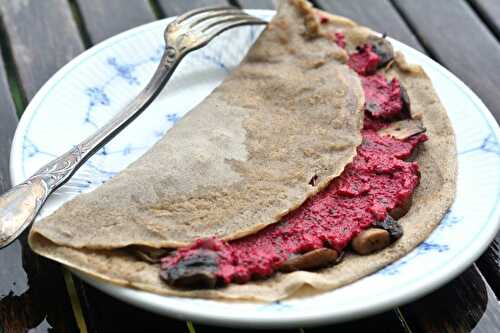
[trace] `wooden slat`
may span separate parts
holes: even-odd
[[[497,90],[500,85],[500,77],[498,71],[500,60],[500,45],[489,29],[484,24],[473,11],[468,4],[463,1],[407,0],[394,0],[395,4],[404,15],[425,46],[437,60],[447,67],[467,84],[479,95],[495,116],[500,121],[500,95]]]
[[[487,251],[476,261],[476,263],[481,272],[484,276],[492,289],[497,296],[498,299],[500,299],[500,235],[497,235],[495,239],[489,247]]]
[[[4,192],[10,187],[9,166],[9,157],[12,140],[17,123],[17,119],[14,104],[11,98],[8,83],[5,69],[2,57],[0,55],[0,193]]]
[[[34,307],[29,305],[37,301],[30,293],[25,268],[23,268],[23,259],[21,241],[17,241],[10,246],[4,249],[0,250],[0,329],[4,331],[26,331],[30,328],[38,326],[44,317],[43,311],[39,311]],[[9,155],[12,139],[17,123],[17,117],[15,111],[14,104],[11,98],[5,69],[3,60],[0,54],[0,193],[4,192],[10,187],[9,166]]]
[[[339,324],[314,327],[310,328],[296,329],[284,329],[277,331],[281,333],[301,333],[299,332],[310,333],[336,332],[349,333],[368,332],[373,331],[374,327],[378,327],[378,331],[388,333],[407,333],[403,325],[397,315],[395,311],[390,311],[381,314],[372,316],[365,318]],[[199,324],[195,324],[196,333],[208,333],[212,332],[225,333],[235,332],[236,333],[247,333],[256,332],[256,330],[250,329],[237,329],[211,326]]]
[[[25,235],[7,247],[0,250],[0,332],[26,332],[31,329],[38,329],[37,332],[45,332],[51,327],[57,331],[66,332],[76,331],[76,324],[71,311],[67,311],[71,307],[64,286],[64,282],[57,266],[33,254],[26,243]],[[0,55],[0,194],[10,188],[10,181],[8,163],[11,144],[17,121],[14,105],[10,95],[6,74],[2,57]]]
[[[95,315],[95,320],[94,324],[97,332],[169,332],[188,333],[187,322],[154,314],[131,305],[129,305],[111,297],[86,284],[86,294],[89,298],[89,304],[93,307],[93,311]]]
[[[390,36],[419,50],[423,50],[422,46],[393,6],[388,0],[367,1],[365,0],[317,0],[316,3],[323,9],[330,12],[350,18],[360,24],[364,25],[382,33],[386,33]]]
[[[23,1],[5,0],[0,2],[0,11],[4,33],[8,40],[2,40],[2,47],[10,47],[11,60],[15,65],[25,97],[29,100],[50,76],[59,68],[84,49],[68,4],[65,0],[48,0],[44,1],[28,0]],[[1,279],[1,283],[14,286],[25,285],[25,289],[2,299],[0,306],[0,317],[5,323],[3,329],[7,332],[19,332],[34,328],[43,333],[52,327],[55,331],[72,332],[78,329],[60,266],[32,253],[24,236],[9,247],[0,251],[0,262],[2,270],[10,274],[7,279]]]
[[[167,317],[154,314],[146,310],[141,309],[118,300],[98,290],[84,282],[80,281],[77,287],[80,295],[80,299],[85,316],[86,321],[88,326],[93,328],[92,332],[121,332],[134,331],[138,332],[147,331],[155,331],[155,328],[164,328],[165,331],[180,332],[187,332],[187,322]],[[120,318],[119,323],[113,318]]]
[[[500,1],[496,0],[469,0],[471,4],[480,14],[486,21],[492,30],[494,31],[498,38],[500,38]]]
[[[314,328],[308,328],[304,329],[305,333],[313,333],[336,332],[348,333],[369,332],[399,333],[408,333],[400,319],[395,311],[389,311],[384,313],[352,321],[334,325],[326,326],[322,326]]]
[[[275,4],[275,1],[271,0],[237,0],[237,3],[240,7],[250,9],[274,9],[276,8]]]
[[[78,330],[64,286],[64,281],[60,274],[53,274],[61,268],[53,263],[37,256],[30,251],[25,236],[0,251],[0,329],[4,332],[49,332],[49,328],[53,328],[53,332],[77,332]]]
[[[10,41],[12,52],[26,97],[30,100],[36,92],[50,77],[54,72],[78,54],[84,49],[77,27],[73,19],[70,8],[66,0],[25,0],[21,1],[13,0],[1,0],[0,5],[4,27]]]
[[[197,333],[210,333],[214,332],[221,333],[254,333],[262,331],[263,332],[269,331],[274,332],[273,330],[260,330],[248,328],[247,329],[243,328],[235,328],[206,325],[197,323],[193,325]],[[289,329],[285,329],[275,330],[276,333],[301,333],[300,328],[293,328]]]
[[[368,332],[373,331],[374,327],[377,327],[379,332],[392,333],[406,333],[406,331],[395,312],[390,311],[385,313],[349,322],[333,325],[319,326],[317,327],[297,329],[283,329],[276,332],[283,333],[312,333],[335,332],[349,333]],[[195,323],[196,333],[208,333],[212,332],[225,333],[235,332],[236,333],[250,333],[257,331],[253,329],[238,329],[221,327],[209,326]]]
[[[158,0],[158,3],[165,16],[169,17],[170,16],[174,16],[179,15],[187,11],[197,8],[211,6],[225,6],[230,5],[228,1],[222,0],[185,0],[181,1],[163,0]]]
[[[143,24],[153,21],[155,17],[152,9],[149,5],[148,0],[78,0],[77,2],[82,18],[86,33],[87,32],[91,42],[95,44],[111,36],[137,26]]]
[[[424,297],[408,306],[402,307],[401,311],[407,319],[412,332],[440,333],[445,332],[470,332],[481,333],[500,332],[500,306],[494,294],[475,266],[472,266],[456,279],[442,288]]]

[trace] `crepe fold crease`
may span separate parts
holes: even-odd
[[[338,265],[315,272],[300,271],[286,274],[279,273],[266,280],[210,290],[180,290],[169,287],[159,278],[159,266],[139,259],[128,248],[133,245],[143,245],[154,248],[179,247],[201,238],[214,236],[228,240],[254,233],[268,225],[278,222],[282,217],[329,184],[353,158],[361,141],[364,98],[359,77],[345,65],[347,53],[332,41],[331,32],[340,29],[345,33],[348,48],[359,44],[374,32],[341,17],[331,15],[329,25],[320,26],[314,9],[304,0],[280,1],[278,13],[252,47],[243,61],[204,101],[192,110],[143,156],[104,185],[67,203],[51,215],[35,224],[29,236],[30,245],[37,253],[109,282],[168,295],[263,301],[282,299],[304,290],[315,292],[337,288],[373,272],[403,256],[425,239],[436,226],[454,198],[456,167],[454,137],[450,123],[429,79],[420,67],[407,65],[400,55],[386,75],[398,77],[410,97],[413,115],[422,119],[430,139],[417,153],[422,176],[409,212],[401,221],[405,235],[390,247],[369,256],[349,255]],[[312,177],[318,177],[313,185],[309,184]]]

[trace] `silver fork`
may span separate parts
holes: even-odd
[[[221,7],[217,8],[204,8],[188,12],[171,22],[167,27],[164,33],[166,46],[159,65],[150,81],[137,97],[128,104],[124,110],[119,113],[95,133],[69,151],[40,168],[37,172],[24,182],[16,186],[0,197],[0,248],[9,244],[17,238],[32,222],[50,194],[69,180],[72,176],[84,163],[89,158],[115,136],[145,110],[158,95],[170,78],[179,63],[185,55],[208,44],[213,38],[228,29],[244,25],[266,24],[266,22],[233,7]]]

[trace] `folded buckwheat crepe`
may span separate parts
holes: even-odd
[[[360,279],[405,255],[423,241],[439,223],[454,198],[456,171],[455,143],[451,125],[428,77],[419,66],[407,64],[401,54],[387,54],[380,48],[391,44],[374,32],[347,19],[316,10],[303,0],[282,0],[276,15],[249,51],[242,63],[202,102],[192,110],[143,156],[104,185],[65,204],[51,215],[35,224],[28,241],[35,252],[103,280],[161,294],[193,297],[271,301],[286,298],[306,289],[308,293],[334,289]],[[403,235],[383,249],[364,255],[350,251],[357,246],[349,243],[378,218],[383,220],[391,211],[388,203],[370,181],[381,174],[389,175],[382,181],[387,192],[398,185],[394,208],[411,196],[412,203],[398,220]],[[200,247],[213,258],[211,275],[218,284],[202,289],[179,288],[171,283],[173,266],[179,263]],[[287,259],[322,247],[344,254],[343,260],[316,270],[293,269],[286,273],[280,268]],[[427,133],[399,138],[393,127],[403,121],[418,122]],[[389,147],[389,141],[396,146],[411,145],[411,157],[396,153],[384,159],[371,150],[374,146]],[[185,251],[166,252],[162,263],[144,260],[136,249],[177,249]],[[196,244],[199,239],[219,239],[227,255],[222,260],[221,247]],[[332,206],[325,212],[313,204],[328,195]],[[262,258],[258,265],[237,251]],[[353,200],[367,206],[359,212],[352,207]],[[258,254],[258,247],[272,251],[272,258],[266,261],[269,254]],[[316,221],[309,229],[297,226],[303,221]],[[402,170],[408,170],[408,176],[399,182]],[[360,177],[356,170],[375,173]],[[366,182],[360,191],[357,180]],[[378,166],[368,168],[375,159]],[[274,243],[269,240],[271,230]]]

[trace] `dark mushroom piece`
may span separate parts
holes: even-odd
[[[309,270],[321,268],[335,263],[338,257],[337,251],[327,248],[319,248],[303,254],[294,255],[287,260],[279,269],[281,272],[285,272],[287,273],[299,270]]]
[[[218,267],[217,253],[213,251],[204,249],[200,249],[188,257],[184,258],[174,265],[162,269],[160,273],[161,278],[166,281],[169,285],[180,288],[187,288],[191,289],[202,288],[215,288],[217,284],[217,279],[216,274]]]
[[[401,84],[400,85],[400,96],[403,103],[403,107],[401,112],[404,117],[408,118],[412,118],[411,115],[410,101],[409,96],[405,87]]]
[[[368,42],[371,44],[373,52],[374,52],[380,57],[380,61],[378,67],[381,68],[388,64],[394,57],[394,51],[392,46],[390,42],[383,37],[372,35],[368,37]]]
[[[403,140],[416,135],[422,134],[426,132],[426,128],[422,124],[420,120],[414,119],[407,119],[391,123],[389,126],[388,126],[378,131],[378,134],[384,136],[391,136],[397,139]],[[421,147],[417,146],[409,157],[405,158],[406,161],[411,161],[415,160]],[[397,210],[394,215],[390,214],[397,219],[407,213],[404,210],[398,214]],[[404,203],[403,206],[408,205],[407,209],[411,203],[411,201],[408,203]]]
[[[408,138],[412,136],[424,133],[426,130],[420,121],[415,119],[406,119],[408,120],[403,120],[391,123],[386,127],[378,131],[378,135],[386,136],[388,135],[401,140]]]
[[[384,220],[375,222],[372,227],[361,232],[351,241],[351,246],[356,253],[363,255],[373,253],[386,247],[401,237],[403,233],[403,231],[399,223],[394,220],[389,214]]]
[[[389,215],[387,215],[385,219],[382,221],[378,221],[373,224],[373,228],[377,228],[385,231],[389,233],[389,235],[391,242],[393,242],[398,239],[403,235],[403,230],[400,224]]]

